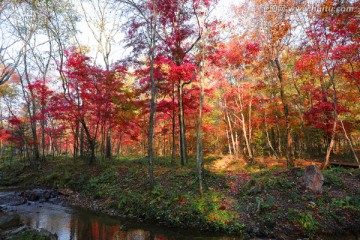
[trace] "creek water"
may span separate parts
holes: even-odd
[[[225,240],[240,239],[242,238],[221,235],[217,235],[210,233],[202,233],[162,227],[154,225],[142,223],[137,223],[105,215],[98,215],[92,212],[80,209],[47,203],[29,202],[30,203],[17,206],[6,206],[7,210],[17,212],[20,216],[24,223],[32,227],[39,228],[43,228],[57,234],[60,240],[116,240],[120,239],[137,240],[149,240],[192,239],[200,240],[202,239]]]

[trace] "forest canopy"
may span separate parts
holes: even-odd
[[[274,1],[254,0],[234,3],[225,12],[224,3],[213,0],[158,0],[146,1],[128,0],[106,1],[101,0],[15,1],[5,0],[0,3],[0,158],[5,161],[16,159],[38,164],[51,158],[66,155],[92,164],[124,155],[145,156],[149,161],[150,185],[154,158],[165,156],[186,165],[190,159],[197,158],[200,180],[204,155],[227,155],[253,163],[262,158],[285,160],[288,166],[293,166],[300,159],[319,159],[325,168],[333,158],[346,159],[356,162],[360,140],[360,34],[359,1]]]

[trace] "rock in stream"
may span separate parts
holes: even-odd
[[[23,224],[20,219],[19,215],[15,213],[6,211],[8,207],[21,205],[35,201],[43,202],[48,201],[58,202],[62,200],[58,196],[55,191],[46,190],[40,189],[34,189],[21,192],[20,194],[15,192],[4,192],[0,193],[0,239],[6,239],[10,240],[21,239],[37,239],[54,240],[58,239],[57,235],[50,232],[44,229],[40,229],[32,228]]]

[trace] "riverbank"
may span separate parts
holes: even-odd
[[[96,211],[113,215],[135,218],[141,221],[150,221],[171,227],[192,228],[199,230],[231,233],[246,238],[257,237],[270,237],[280,239],[289,239],[306,237],[315,239],[319,236],[342,236],[360,232],[360,171],[356,169],[350,170],[335,168],[323,172],[325,180],[322,194],[316,194],[309,191],[302,185],[303,168],[296,168],[289,170],[278,167],[267,169],[260,166],[245,167],[228,171],[212,167],[217,160],[208,158],[206,168],[206,191],[202,199],[197,195],[196,168],[191,164],[183,168],[172,164],[166,159],[158,159],[155,168],[156,187],[152,191],[148,188],[146,159],[126,159],[106,162],[93,166],[89,166],[79,161],[59,159],[44,163],[41,168],[35,170],[27,164],[19,164],[2,167],[3,177],[0,184],[4,186],[20,185],[27,188],[42,186],[58,189],[69,203]]]
[[[31,228],[31,227],[24,225],[22,221],[20,220],[20,216],[16,213],[7,212],[0,209],[0,239],[9,240],[30,240],[28,239],[37,240],[57,240],[58,238],[56,234],[53,234],[48,231],[44,229]]]

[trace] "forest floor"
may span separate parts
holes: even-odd
[[[196,166],[193,159],[186,167],[180,167],[178,163],[172,163],[166,158],[158,158],[155,163],[155,188],[149,190],[147,164],[146,159],[125,157],[120,160],[105,161],[92,166],[87,165],[82,160],[57,159],[42,163],[41,168],[36,170],[28,164],[13,164],[0,167],[4,177],[0,182],[4,186],[22,186],[29,188],[41,186],[58,189],[71,204],[107,214],[136,218],[142,221],[155,221],[160,224],[173,227],[194,228],[203,230],[231,233],[248,238],[256,236],[280,239],[308,238],[321,239],[337,239],[347,235],[360,233],[360,170],[334,167],[322,172],[325,177],[322,194],[316,194],[307,190],[302,183],[304,167],[286,169],[281,162],[266,162],[249,166],[243,160],[235,161],[228,157],[208,157],[205,161],[205,174],[206,190],[202,199],[197,192]]]

